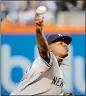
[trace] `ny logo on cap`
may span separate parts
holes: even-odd
[[[62,34],[57,34],[60,36],[62,36]]]

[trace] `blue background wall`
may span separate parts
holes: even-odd
[[[1,94],[4,95],[9,95],[10,93],[13,89],[15,89],[15,88],[21,79],[24,73],[27,69],[27,65],[29,67],[32,63],[35,58],[36,52],[36,41],[35,34],[29,34],[25,35],[2,35],[1,38],[1,42],[2,54],[1,61],[2,59],[1,68],[2,68],[1,73],[3,80],[2,78],[1,85]],[[85,93],[85,89],[83,85],[82,84],[85,84],[85,62],[81,62],[81,70],[77,70],[82,74],[76,74],[78,73],[74,74],[76,69],[73,68],[77,68],[80,66],[75,67],[75,57],[78,57],[83,58],[79,60],[85,60],[85,36],[84,34],[80,34],[74,35],[76,34],[71,34],[71,36],[73,40],[71,44],[71,45],[73,49],[72,54],[73,54],[72,59],[72,71],[71,75],[72,81],[71,79],[72,85],[72,86],[70,90],[68,90],[74,93],[74,94],[81,95],[79,94],[84,95]],[[28,62],[26,63],[23,71],[21,67],[20,68],[21,64],[16,65],[17,66],[12,67],[12,64],[9,64],[13,61],[11,61],[12,58],[10,57],[14,57],[15,55],[15,58],[19,57],[19,56],[23,58]],[[79,78],[82,78],[80,82],[81,84],[82,90],[79,88],[77,87],[80,86],[80,84],[78,83],[76,84]],[[11,90],[11,86],[9,89],[9,87],[12,83],[16,86],[13,86],[12,89],[12,90]],[[10,78],[9,77],[10,75],[11,84],[9,80],[10,79],[7,79],[6,78]],[[78,76],[76,80],[77,80],[76,83],[75,81],[75,77]],[[5,61],[7,61],[7,63],[2,63]],[[8,87],[7,84],[6,82],[9,82],[8,83],[9,85]],[[5,74],[8,74],[6,73],[10,74],[9,76]],[[4,78],[6,79],[6,80],[5,82]],[[21,65],[24,66],[24,64]],[[8,65],[9,67],[9,68],[7,67]],[[9,72],[7,71],[10,70]],[[9,57],[6,57],[7,56]],[[7,58],[9,59],[6,59]],[[14,65],[16,64],[13,64]]]

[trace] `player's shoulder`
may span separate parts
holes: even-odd
[[[39,61],[40,62],[41,61],[41,57],[39,56],[38,56],[34,59],[33,63],[35,63]]]
[[[44,61],[42,57],[39,55],[40,56],[36,57],[33,63],[40,63],[41,62],[42,63]],[[53,60],[57,61],[57,59],[53,52],[51,50],[50,55],[49,57],[51,61],[51,58],[53,62]]]
[[[39,54],[38,58],[37,56],[33,62],[33,66],[37,67],[40,66],[38,67],[43,67],[47,65],[48,67],[52,66],[52,64],[56,62],[57,64],[57,60],[56,57],[53,52],[50,52],[50,57],[49,55],[50,60],[49,64],[48,62],[45,62],[47,61],[43,59]]]
[[[38,56],[38,58],[37,56],[33,62],[34,67],[35,66],[39,66],[43,64],[44,63],[41,56]]]

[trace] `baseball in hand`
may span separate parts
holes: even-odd
[[[48,9],[44,6],[39,6],[38,8],[37,6],[36,13],[40,15],[44,14],[47,10]]]

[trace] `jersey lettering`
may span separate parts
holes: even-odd
[[[54,84],[62,88],[63,86],[63,79],[62,78],[54,77],[51,84]]]

